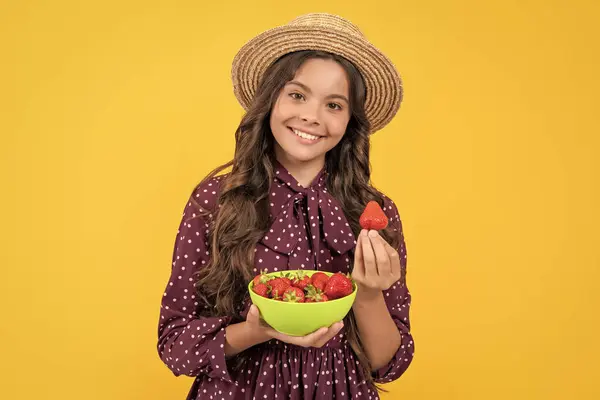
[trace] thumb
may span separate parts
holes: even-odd
[[[247,314],[246,321],[254,324],[258,324],[259,320],[259,313],[258,309],[256,305],[252,304]]]

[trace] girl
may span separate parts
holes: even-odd
[[[161,358],[174,374],[196,377],[187,399],[378,399],[378,383],[390,382],[400,377],[412,361],[414,348],[409,319],[410,295],[405,282],[406,254],[401,222],[395,204],[370,185],[369,135],[387,124],[398,110],[403,95],[399,77],[392,63],[362,36],[355,26],[340,17],[326,14],[309,14],[257,36],[242,48],[233,62],[234,93],[247,112],[237,130],[234,160],[213,170],[194,190],[186,206],[175,244],[172,271],[161,304],[158,349]],[[305,269],[350,273],[359,287],[354,305],[345,319],[301,338],[283,335],[261,322],[258,309],[250,303],[246,284],[261,270],[274,271]],[[358,219],[369,200],[377,200],[390,220],[388,227],[380,232],[361,230]],[[216,175],[231,166],[231,173]]]

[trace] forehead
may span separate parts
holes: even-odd
[[[349,82],[347,74],[344,68],[334,60],[324,59],[309,59],[302,64],[296,72],[294,79],[309,87],[313,93],[326,96],[332,94],[349,95]]]

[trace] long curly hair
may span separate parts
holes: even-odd
[[[364,106],[366,91],[363,79],[354,65],[343,57],[320,51],[300,51],[284,55],[267,70],[258,88],[251,106],[241,121],[235,133],[235,151],[233,160],[216,168],[207,175],[200,186],[231,166],[231,172],[223,174],[217,206],[212,210],[207,210],[196,204],[200,213],[211,214],[208,235],[212,257],[206,266],[198,271],[196,285],[199,300],[198,313],[204,316],[229,316],[232,322],[241,322],[243,318],[241,314],[248,299],[247,284],[253,277],[255,246],[268,230],[270,217],[268,197],[270,184],[274,177],[274,138],[269,125],[271,110],[285,84],[293,79],[297,70],[306,61],[313,58],[334,60],[345,69],[350,85],[350,108],[351,116],[345,133],[340,142],[326,154],[327,187],[331,195],[339,201],[356,237],[360,231],[359,218],[367,202],[374,200],[383,206],[383,195],[370,184],[371,173],[369,160],[370,142],[370,126],[365,114]],[[377,389],[382,390],[374,381],[370,364],[361,342],[354,315],[351,310],[344,320],[347,338],[359,362],[365,380]],[[393,246],[398,246],[398,238],[390,227],[380,233]],[[234,357],[238,362],[230,361],[234,369],[244,364],[245,356],[243,352]]]

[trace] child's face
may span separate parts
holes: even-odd
[[[281,91],[272,109],[270,121],[270,126],[276,142],[275,149],[277,159],[305,163],[324,163],[326,153],[337,145],[343,136],[350,118],[349,89],[349,84],[346,72],[339,64],[332,60],[316,59],[308,59],[298,70],[293,80],[287,83]]]

